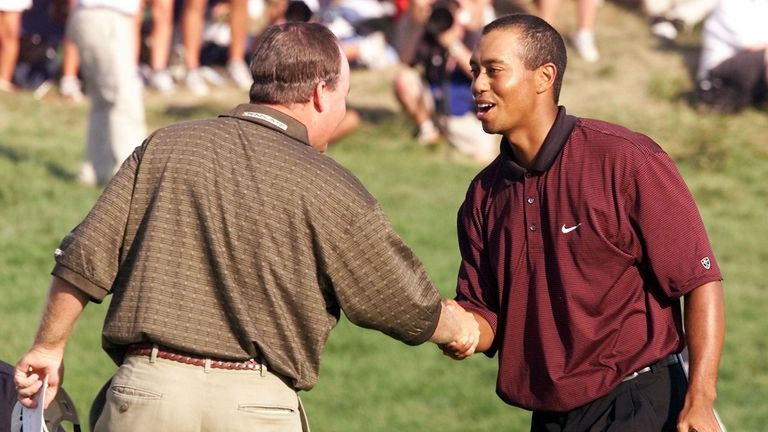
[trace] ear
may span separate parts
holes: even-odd
[[[318,112],[323,112],[328,109],[327,95],[328,89],[327,85],[325,81],[319,81],[316,85],[313,91],[312,100],[314,109]]]
[[[536,89],[538,94],[544,93],[552,89],[557,75],[559,72],[556,66],[552,63],[547,63],[537,68],[536,83]]]

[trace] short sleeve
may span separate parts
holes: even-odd
[[[131,201],[134,183],[143,147],[138,148],[126,160],[105,189],[85,219],[66,236],[55,253],[56,264],[52,274],[65,280],[90,296],[92,301],[100,303],[109,292],[118,272],[123,252],[123,244]]]
[[[721,279],[721,275],[703,223],[693,198],[672,160],[663,151],[649,155],[637,168],[634,183],[627,192],[629,197],[629,215],[639,232],[644,243],[644,265],[650,267],[664,293],[671,298],[681,297],[693,289],[705,283]]]

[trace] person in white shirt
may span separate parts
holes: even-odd
[[[699,101],[703,104],[724,112],[735,112],[751,104],[757,104],[768,99],[768,27],[765,20],[768,15],[768,0],[720,0],[710,16],[706,21],[702,33],[702,48],[697,75]]]

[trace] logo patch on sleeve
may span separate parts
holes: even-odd
[[[701,259],[700,262],[705,269],[709,270],[711,267],[711,261],[709,257],[705,257]]]

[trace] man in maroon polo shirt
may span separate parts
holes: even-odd
[[[481,327],[481,341],[476,350],[500,357],[497,392],[505,402],[533,411],[532,431],[714,431],[719,429],[713,411],[719,362],[724,336],[724,319],[721,276],[694,201],[670,157],[648,137],[613,124],[570,116],[557,102],[567,60],[563,39],[548,23],[531,15],[508,15],[487,25],[471,59],[477,115],[487,133],[502,135],[501,155],[473,179],[458,215],[458,236],[462,257],[457,286],[457,302],[474,314]],[[690,353],[690,386],[674,355],[687,347]],[[444,352],[459,360],[466,355],[445,346]],[[683,315],[680,299],[685,298]]]

